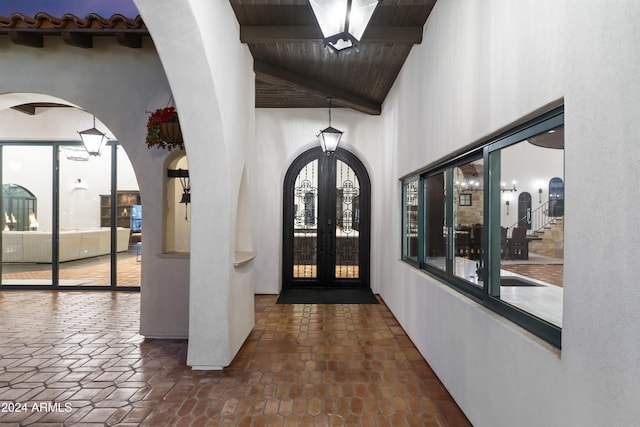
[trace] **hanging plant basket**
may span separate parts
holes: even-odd
[[[160,139],[168,143],[174,144],[183,144],[183,138],[179,121],[177,120],[161,123],[160,126],[160,130],[159,135]]]
[[[146,142],[148,148],[157,147],[170,151],[174,149],[184,149],[184,143],[177,113],[174,107],[166,107],[152,112],[148,120]]]

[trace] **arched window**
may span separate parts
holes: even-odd
[[[518,197],[518,226],[523,227],[529,230],[531,229],[532,219],[532,200],[530,192],[522,192]]]
[[[37,229],[37,198],[27,189],[18,184],[3,184],[3,194],[4,222],[3,229],[6,231],[28,231]]]
[[[562,179],[558,177],[555,177],[550,180],[549,185],[549,216],[554,217],[562,217],[564,214],[564,183]]]

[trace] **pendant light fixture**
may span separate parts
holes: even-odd
[[[336,151],[341,139],[343,132],[332,127],[331,124],[331,103],[332,99],[328,97],[329,103],[329,126],[320,132],[321,133],[317,136],[323,151],[324,152],[329,155]]]
[[[382,0],[309,0],[311,7],[323,34],[325,46],[326,46],[336,53],[353,49],[357,47],[374,12]]]
[[[107,138],[106,134],[96,129],[95,124],[95,116],[93,116],[93,127],[84,131],[78,132],[85,147],[88,153],[93,156],[99,156],[102,147]]]

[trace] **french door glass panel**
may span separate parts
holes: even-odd
[[[3,191],[2,208],[2,285],[52,285],[52,146],[2,146],[2,173]]]
[[[314,279],[318,277],[317,262],[318,246],[317,248],[318,236],[318,160],[313,160],[304,166],[298,174],[295,180],[293,196],[294,218],[293,258],[293,279]]]
[[[59,160],[59,198],[60,202],[59,217],[60,228],[59,261],[59,286],[110,286],[110,235],[109,228],[104,226],[102,215],[111,213],[101,206],[101,202],[110,191],[110,172],[111,156],[110,147],[105,147],[99,156],[87,156],[81,160],[77,157],[70,156],[71,148],[83,148],[80,146],[61,146]]]
[[[359,279],[359,254],[360,242],[359,238],[360,222],[360,184],[356,173],[343,161],[337,159],[336,168],[336,189],[335,194],[336,198],[335,233],[335,279]]]

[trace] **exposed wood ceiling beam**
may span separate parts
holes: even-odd
[[[32,32],[24,31],[9,31],[8,33],[11,41],[15,44],[38,48],[42,48],[44,46],[43,42],[43,38],[42,34]]]
[[[330,97],[338,104],[371,115],[381,115],[381,104],[377,102],[338,88],[330,86],[309,78],[275,66],[259,61],[254,61],[254,69],[257,80],[274,85],[283,85],[307,92],[319,96],[326,97]]]
[[[71,31],[62,31],[62,37],[65,43],[72,46],[76,47],[85,48],[93,48],[93,43],[92,36],[86,33]]]
[[[323,38],[321,31],[317,26],[249,26],[243,25],[240,29],[240,39],[242,43],[253,44],[278,43],[282,42],[287,43],[322,42]],[[422,41],[423,28],[418,26],[411,27],[393,26],[373,26],[368,28],[363,37],[360,43],[397,43],[420,44]]]
[[[116,34],[116,39],[119,44],[125,47],[134,48],[142,48],[142,35],[138,34],[126,33],[122,32]]]
[[[142,38],[150,36],[147,30],[98,29],[78,29],[70,30],[48,29],[29,29],[5,30],[0,28],[0,35],[8,35],[11,41],[15,44],[38,48],[44,47],[44,36],[53,36],[62,37],[65,43],[71,46],[83,48],[93,48],[93,37],[115,37],[118,43],[122,46],[132,48],[142,48]]]

